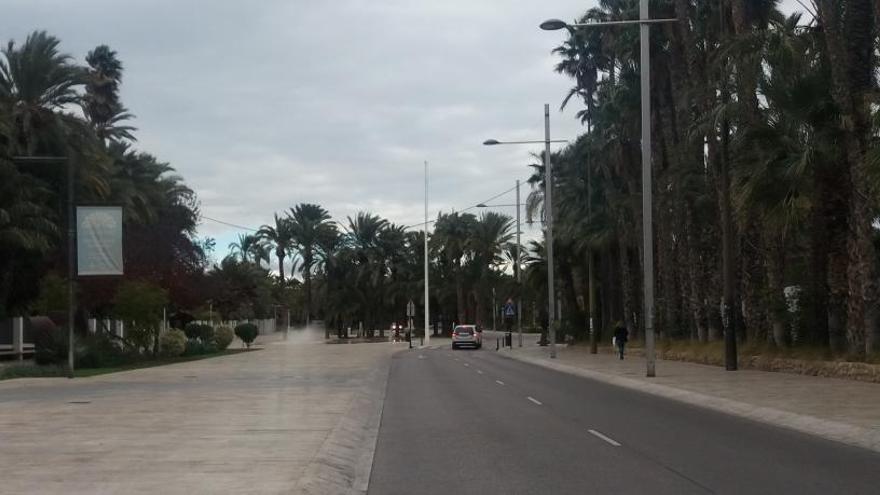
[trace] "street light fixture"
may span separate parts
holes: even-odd
[[[556,143],[567,143],[569,140],[537,140],[515,141],[501,141],[494,139],[489,139],[483,142],[483,144],[488,146],[499,145],[524,144],[535,144]]]
[[[558,19],[550,19],[540,24],[541,29],[550,31],[563,29],[588,28],[638,24],[640,28],[641,92],[642,172],[643,251],[645,322],[645,346],[647,366],[646,373],[648,377],[655,377],[654,310],[653,226],[652,211],[652,163],[650,85],[650,24],[676,22],[678,19],[649,19],[649,0],[640,0],[640,19],[632,20],[570,24]]]
[[[545,149],[543,157],[545,178],[544,183],[544,197],[546,224],[545,238],[548,272],[548,306],[549,322],[550,358],[556,358],[556,342],[555,327],[556,315],[553,253],[552,174],[552,168],[550,150],[550,143],[567,143],[567,140],[551,140],[549,124],[549,104],[544,104],[544,129],[545,133],[544,140],[510,141],[502,141],[495,139],[487,139],[483,144],[489,146],[505,144],[543,144]],[[519,267],[521,261],[520,224],[520,208],[517,208],[517,273],[518,283],[521,289],[521,271]],[[519,345],[522,346],[521,297],[518,306]],[[517,180],[517,206],[519,202],[519,180]]]
[[[67,208],[68,225],[67,234],[67,270],[68,310],[67,320],[68,328],[68,378],[74,378],[74,334],[75,300],[74,280],[75,276],[75,251],[76,233],[74,200],[74,172],[73,167],[66,156],[14,156],[11,161],[26,164],[55,163],[62,163],[66,164]]]

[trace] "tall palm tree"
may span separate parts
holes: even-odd
[[[281,217],[276,213],[274,216],[274,225],[264,225],[258,230],[257,234],[261,239],[274,248],[274,252],[278,260],[279,268],[279,280],[283,286],[285,279],[284,260],[288,254],[292,254],[293,243],[293,239],[290,226],[290,220],[286,217]]]
[[[450,214],[440,214],[435,224],[434,231],[430,239],[432,249],[448,268],[451,273],[455,285],[457,322],[464,322],[468,321],[467,317],[465,264],[472,256],[470,241],[476,222],[476,216],[466,213],[452,213]]]
[[[474,298],[477,306],[475,312],[478,319],[477,323],[482,323],[483,311],[484,302],[490,299],[491,286],[497,277],[496,271],[503,262],[502,254],[505,244],[509,243],[513,237],[511,230],[513,222],[510,216],[494,212],[485,212],[479,218],[472,229],[468,244],[474,255],[470,262],[472,266],[473,288]]]
[[[330,228],[330,214],[322,207],[316,204],[302,203],[290,209],[289,217],[291,237],[298,249],[302,258],[301,268],[305,284],[306,296],[305,314],[306,318],[306,324],[310,323],[312,304],[312,272],[315,259],[315,250],[323,232]]]
[[[10,103],[14,121],[13,138],[19,153],[30,155],[46,151],[47,146],[62,142],[68,120],[61,117],[58,112],[81,100],[77,89],[84,84],[84,70],[75,64],[71,56],[59,52],[59,40],[43,31],[34,31],[19,48],[13,40],[2,50],[3,58],[0,62],[0,98]]]
[[[847,297],[847,340],[849,353],[859,356],[880,349],[880,332],[877,328],[878,313],[875,307],[878,296],[877,271],[877,257],[872,244],[876,211],[872,211],[869,175],[868,152],[875,130],[872,125],[872,96],[876,91],[876,31],[878,22],[874,18],[874,7],[871,0],[816,0],[819,19],[824,35],[827,56],[831,63],[832,94],[840,112],[838,123],[841,141],[844,145],[843,163],[848,174],[850,184],[846,195],[849,200],[847,239],[848,262],[847,271],[848,292]]]
[[[120,102],[118,93],[121,82],[123,67],[115,52],[106,45],[100,45],[88,53],[86,60],[89,66],[86,76],[85,94],[80,102],[85,115],[101,142],[125,140],[134,141],[133,131],[134,127],[122,124],[133,117]]]

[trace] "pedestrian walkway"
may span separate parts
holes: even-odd
[[[185,363],[72,380],[64,378],[8,380],[0,384],[0,492],[55,494],[178,493],[363,493],[367,487],[391,355],[397,347],[371,344],[348,346],[322,345],[323,331],[292,331],[288,341],[265,337],[264,349]]]
[[[644,357],[628,358],[622,361],[609,354],[591,355],[587,346],[558,346],[558,359],[550,360],[548,348],[535,345],[532,340],[527,340],[525,347],[505,350],[504,355],[536,364],[665,397],[778,426],[790,428],[829,439],[880,451],[880,384],[821,377],[748,370],[729,372],[720,367],[673,361],[657,360],[655,378],[647,378]]]

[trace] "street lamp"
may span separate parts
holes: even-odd
[[[552,168],[550,150],[550,143],[565,143],[567,140],[551,140],[549,124],[549,104],[544,104],[544,125],[545,135],[543,141],[501,141],[494,139],[487,139],[483,144],[489,146],[507,144],[544,144],[545,191],[544,197],[546,224],[545,239],[547,258],[548,288],[549,334],[550,342],[550,358],[556,358],[556,342],[555,327],[556,315],[553,252],[553,247]],[[521,289],[521,278],[519,266],[520,259],[519,208],[517,208],[518,225],[517,242],[517,262],[518,280]],[[519,328],[519,341],[522,345],[521,320],[521,298],[520,298],[518,322]],[[519,181],[517,181],[517,204],[519,204]]]
[[[430,321],[429,310],[430,312],[429,277],[429,261],[428,238],[428,196],[429,192],[428,183],[428,162],[424,160],[424,173],[425,185],[424,208],[425,227],[424,236],[424,318],[424,335],[423,346],[429,345],[430,339],[429,329]]]
[[[643,250],[645,322],[645,341],[647,368],[646,373],[648,377],[655,377],[654,310],[653,226],[652,213],[651,114],[650,97],[650,24],[676,22],[678,19],[649,19],[649,0],[640,0],[640,19],[632,20],[569,24],[558,19],[550,19],[540,24],[542,30],[552,30],[601,27],[617,25],[627,25],[638,24],[640,28],[641,90],[642,174],[643,216]]]
[[[67,209],[68,224],[67,235],[67,270],[68,310],[67,320],[68,324],[68,378],[74,378],[74,334],[75,300],[74,280],[75,276],[75,247],[76,238],[74,184],[74,172],[73,167],[66,156],[16,156],[11,159],[17,163],[30,164],[53,163],[66,163]]]

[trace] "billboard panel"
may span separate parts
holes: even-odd
[[[83,276],[112,275],[123,275],[122,235],[122,207],[114,206],[103,206],[97,207],[76,207],[77,233],[77,261],[78,275]]]

